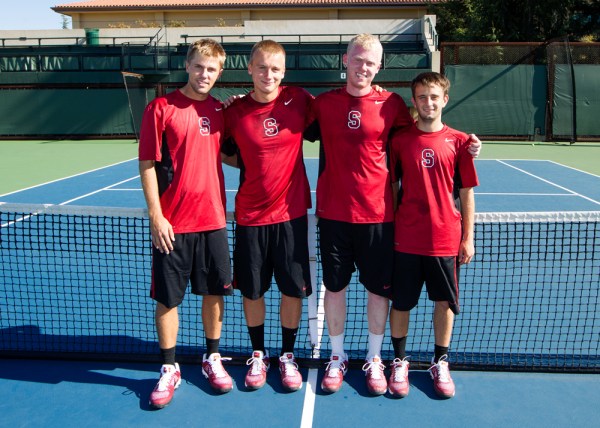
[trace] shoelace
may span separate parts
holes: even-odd
[[[261,373],[262,369],[262,367],[264,364],[261,358],[255,357],[254,356],[247,360],[246,365],[251,365],[251,375],[257,375]]]
[[[344,371],[343,370],[345,366],[344,362],[341,360],[330,360],[328,364],[327,363],[326,371],[329,375],[330,376],[337,376],[340,370]]]
[[[380,379],[384,377],[383,375],[385,367],[380,361],[374,362],[376,361],[371,361],[367,362],[363,365],[362,370],[368,373],[370,372],[373,379]]]
[[[172,382],[175,375],[175,371],[174,369],[171,371],[163,373],[159,379],[157,387],[157,391],[165,391]]]
[[[211,359],[209,362],[211,369],[211,370],[217,378],[225,377],[226,373],[224,367],[223,367],[220,359],[214,360]]]
[[[294,374],[298,369],[298,366],[296,362],[295,364],[295,361],[288,359],[282,356],[280,360],[283,364],[283,369],[286,376]]]
[[[407,376],[406,372],[407,372],[408,365],[405,361],[401,360],[397,357],[393,362],[393,379],[396,383],[397,382],[405,380]]]
[[[429,369],[430,372],[435,370],[435,374],[439,382],[449,382],[449,373],[448,364],[440,360],[440,361]]]

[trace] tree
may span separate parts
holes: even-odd
[[[449,0],[440,4],[432,5],[429,10],[437,16],[437,28],[441,41],[487,41],[491,42],[542,41],[562,36],[569,35],[572,40],[599,40],[600,16],[600,0]]]

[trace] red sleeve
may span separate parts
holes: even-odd
[[[139,160],[148,160],[161,161],[161,156],[162,136],[165,129],[164,112],[159,103],[160,99],[156,99],[147,106],[143,115],[140,133],[139,152]]]

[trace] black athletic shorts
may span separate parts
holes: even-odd
[[[176,307],[183,301],[188,282],[191,284],[191,290],[193,294],[202,295],[230,295],[234,293],[231,283],[231,263],[226,228],[218,230],[194,233],[175,234],[174,249],[168,254],[162,253],[153,247],[151,297],[169,308]]]
[[[455,315],[460,313],[459,299],[459,265],[457,257],[445,257],[425,256],[398,252],[394,252],[394,266],[393,281],[392,304],[394,309],[407,312],[417,306],[424,282],[426,284],[429,300],[434,301],[447,301]]]
[[[320,250],[323,272],[323,281],[327,290],[334,292],[342,291],[349,283],[354,272],[358,268],[359,275],[358,279],[370,293],[390,298],[391,294],[393,259],[393,243],[394,231],[393,222],[365,224],[356,224],[320,218],[318,223],[320,244]]]
[[[290,297],[302,298],[308,296],[312,293],[308,246],[308,234],[307,217],[304,216],[293,220],[270,225],[254,226],[246,226],[236,225],[236,236],[234,252],[234,288],[238,289],[244,297],[253,300],[259,299],[270,289],[273,275],[281,293]]]

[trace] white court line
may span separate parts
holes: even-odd
[[[507,166],[539,180],[558,188],[568,192],[574,195],[578,196],[595,204],[600,205],[600,202],[571,190],[563,186],[561,186],[555,183],[538,176],[527,171],[517,167],[509,164],[503,161],[497,161]]]
[[[550,196],[575,197],[580,195],[575,194],[555,193],[514,193],[492,192],[475,192],[476,195],[505,196]]]
[[[63,202],[57,205],[66,205],[89,196],[99,193],[103,191],[108,190],[115,186],[122,184],[137,178],[138,177],[133,177],[113,184],[109,186],[104,187],[94,191]]]
[[[308,428],[312,427],[314,415],[314,409],[316,397],[316,392],[318,385],[317,381],[318,375],[318,369],[312,368],[309,370],[305,393],[304,402],[300,428]],[[320,357],[320,351],[325,324],[324,309],[324,301],[325,287],[322,281],[321,284],[319,294],[320,297],[317,303],[317,333],[317,341],[314,352],[317,357]]]
[[[303,407],[301,423],[300,428],[311,428],[313,424],[314,413],[314,409],[316,397],[317,379],[318,369],[313,368],[309,369],[308,378],[306,383],[306,387],[304,403]]]
[[[600,178],[600,176],[583,170],[573,167],[559,163],[555,161],[546,161],[565,168],[571,169],[578,172],[593,176],[594,177]]]
[[[32,189],[46,185],[58,182],[72,178],[87,174],[93,172],[99,171],[103,169],[108,168],[122,164],[133,160],[137,160],[137,158],[133,158],[128,160],[127,160],[94,169],[58,179],[49,181],[25,188],[14,191],[0,195],[0,197],[8,196],[14,194],[24,191]]]

